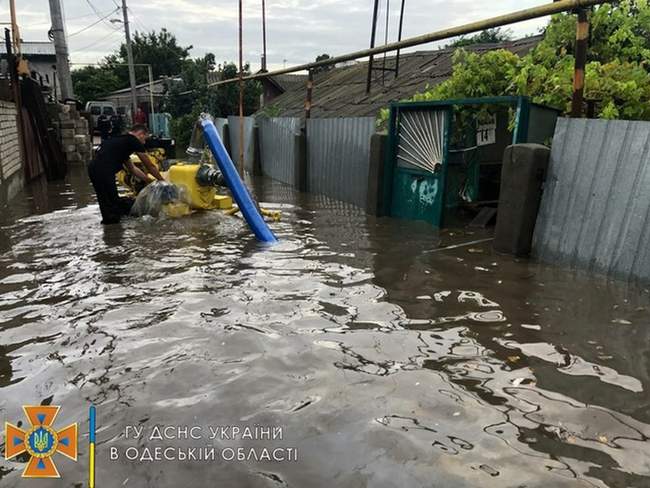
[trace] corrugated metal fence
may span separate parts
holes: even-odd
[[[298,160],[296,136],[300,134],[300,118],[261,118],[258,119],[261,165],[263,174],[287,184],[296,185],[296,179]]]
[[[307,187],[310,192],[323,194],[362,207],[366,207],[370,150],[370,139],[375,130],[375,119],[370,117],[359,117],[357,118],[341,118],[307,119]]]
[[[255,124],[255,117],[244,117],[244,167],[247,171],[252,172],[254,167],[255,149],[255,142],[253,136],[253,132]],[[236,166],[239,160],[239,145],[240,133],[239,116],[228,116],[228,121],[231,157]]]
[[[593,270],[624,279],[650,280],[650,122],[641,122],[574,119],[559,119],[552,147],[550,166],[534,237],[534,252],[539,259]]]
[[[214,123],[218,133],[223,143],[226,144],[224,131],[225,130],[225,126],[228,125],[228,119],[226,118],[214,118]]]

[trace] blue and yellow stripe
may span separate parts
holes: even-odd
[[[91,406],[89,412],[89,482],[88,484],[89,488],[95,488],[95,445],[96,423],[96,410],[94,406]]]

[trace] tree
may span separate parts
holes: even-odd
[[[153,31],[146,33],[135,32],[132,45],[134,64],[146,64],[151,65],[154,79],[158,79],[162,76],[175,76],[180,73],[189,57],[192,46],[183,47],[178,45],[176,37],[163,27],[159,32]],[[128,60],[126,44],[122,43],[117,52],[106,57],[105,64],[112,69],[122,83],[122,88],[127,87],[129,83],[128,67],[126,65]],[[148,81],[148,68],[143,66],[136,66],[136,78],[138,83],[144,83]]]
[[[412,100],[432,100],[463,97],[512,95],[527,95],[537,102],[570,112],[575,60],[574,55],[576,20],[573,14],[560,14],[552,17],[542,41],[527,55],[521,58],[505,50],[490,51],[482,55],[461,50],[454,55],[454,70],[451,78],[414,96]],[[585,99],[596,101],[596,117],[650,120],[650,8],[647,0],[624,0],[617,4],[604,4],[589,14],[592,28],[585,82]]]
[[[323,66],[315,68],[314,67],[312,71],[314,74],[328,71],[334,68],[334,65],[326,65],[328,66]],[[331,55],[325,53],[316,57],[315,61],[317,62],[326,60],[331,59]]]
[[[171,113],[174,118],[172,124],[172,132],[179,147],[186,147],[189,143],[192,129],[201,112],[207,112],[216,117],[224,117],[239,114],[239,87],[237,83],[233,83],[212,87],[207,87],[207,74],[212,71],[216,71],[218,79],[231,79],[238,76],[238,68],[233,62],[227,62],[215,67],[213,55],[209,54],[205,57],[187,61],[182,72],[183,83],[172,85],[166,97],[165,109]],[[244,88],[244,115],[250,115],[258,109],[261,86],[258,81],[245,81]],[[250,68],[248,64],[244,66],[244,75],[250,75]]]
[[[103,98],[111,92],[122,88],[120,80],[112,70],[104,66],[97,67],[93,66],[88,66],[83,68],[72,71],[72,78],[75,93],[82,103]]]
[[[509,30],[503,30],[499,27],[494,29],[488,29],[481,32],[480,33],[470,37],[462,36],[445,47],[462,47],[480,44],[493,44],[506,42],[512,40],[512,32]]]

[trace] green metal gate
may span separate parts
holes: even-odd
[[[424,220],[440,226],[443,213],[447,154],[447,133],[450,122],[450,109],[434,109],[401,110],[396,115],[394,128],[396,136],[394,152],[396,161],[392,180],[392,194],[390,214],[396,217],[417,220]]]
[[[446,214],[462,205],[459,196],[459,182],[471,180],[470,193],[478,193],[478,167],[462,168],[452,157],[469,149],[457,148],[458,142],[452,143],[452,131],[461,130],[461,126],[454,128],[456,116],[461,112],[489,106],[503,107],[510,110],[512,115],[511,131],[511,140],[502,144],[512,144],[528,142],[544,143],[552,137],[558,114],[557,110],[532,103],[528,97],[518,96],[506,96],[469,99],[461,99],[419,102],[401,102],[391,104],[388,132],[388,144],[384,169],[383,214],[405,219],[426,221],[437,227],[443,227]],[[463,197],[469,193],[464,189]],[[499,154],[498,165],[502,161]]]

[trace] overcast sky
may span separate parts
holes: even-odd
[[[334,55],[369,47],[372,0],[266,0],[268,59],[269,69],[312,61],[319,53]],[[219,61],[237,60],[237,0],[129,0],[132,30],[145,31],[165,27],[176,35],[180,45],[193,45],[192,56],[198,56],[212,51]],[[123,38],[122,24],[108,21],[121,18],[116,6],[122,0],[62,0],[72,61],[78,63],[95,63],[118,47]],[[493,0],[489,2],[472,0],[407,0],[404,21],[404,38],[545,3],[550,0]],[[48,0],[17,0],[17,14],[21,35],[24,41],[47,40],[47,32],[50,27]],[[244,57],[257,70],[262,49],[261,20],[261,0],[244,0]],[[511,28],[517,37],[537,32],[546,23],[545,19],[518,24]],[[390,5],[390,39],[396,40],[400,0],[391,0]],[[8,0],[0,0],[0,14],[3,23],[9,21]],[[378,35],[383,42],[386,0],[381,0],[382,10]],[[434,46],[422,46],[417,49],[426,49]]]

